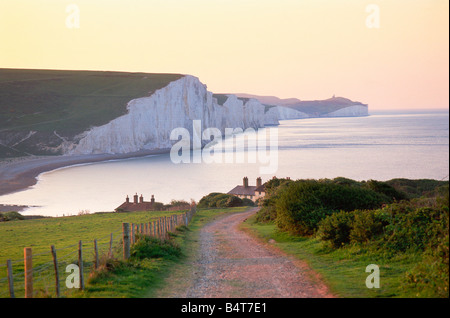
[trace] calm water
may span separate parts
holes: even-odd
[[[168,154],[148,157],[76,166],[41,174],[38,183],[30,189],[13,194],[0,197],[0,204],[20,204],[37,206],[22,213],[54,216],[73,215],[82,210],[96,211],[112,211],[124,201],[127,194],[131,197],[134,193],[143,194],[146,201],[154,194],[156,201],[168,203],[173,199],[196,200],[211,192],[229,192],[235,185],[241,184],[243,176],[248,176],[250,185],[255,185],[258,175],[265,181],[273,177],[310,178],[332,178],[341,176],[357,180],[404,178],[416,179],[420,178],[443,179],[448,180],[449,170],[449,112],[396,114],[380,113],[360,118],[329,118],[282,121],[278,129],[279,140],[278,169],[274,174],[260,174],[260,167],[267,164],[237,163],[208,164],[204,163],[173,164]]]

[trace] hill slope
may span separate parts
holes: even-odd
[[[114,72],[41,70],[0,69],[0,157],[15,157],[31,153],[37,155],[61,153],[60,145],[62,140],[73,140],[79,134],[94,126],[101,126],[118,117],[127,113],[127,104],[130,100],[140,97],[149,96],[156,90],[166,86],[171,82],[184,76],[179,74],[157,74]]]

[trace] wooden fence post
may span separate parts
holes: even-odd
[[[11,260],[8,259],[7,262],[7,268],[8,282],[9,288],[10,298],[15,298],[14,290],[13,277],[12,265]]]
[[[111,233],[110,236],[109,252],[108,254],[111,259],[113,255],[112,249],[113,241],[113,233]]]
[[[25,278],[25,298],[33,298],[33,279],[32,258],[32,250],[30,247],[26,247],[25,249],[24,247],[24,258]]]
[[[98,269],[99,265],[99,259],[98,248],[97,239],[94,239],[94,245],[95,261],[94,268],[97,269]]]
[[[51,251],[53,259],[54,266],[55,272],[55,283],[56,295],[59,299],[60,295],[60,289],[59,274],[57,258],[56,250],[54,246],[55,245],[51,245]]]
[[[82,242],[80,239],[79,243],[78,256],[79,276],[80,286],[80,290],[84,290],[84,270],[83,259],[82,246]]]
[[[129,223],[123,223],[123,257],[126,261],[130,256],[130,228]]]

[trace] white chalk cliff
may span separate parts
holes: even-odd
[[[322,116],[323,117],[351,117],[368,116],[368,107],[363,105],[356,105],[352,106],[348,106]]]
[[[79,142],[66,148],[65,155],[111,153],[117,154],[133,152],[142,150],[167,149],[178,141],[170,141],[170,135],[173,129],[181,127],[186,128],[190,133],[192,139],[192,133],[193,120],[201,120],[203,130],[210,127],[218,128],[224,134],[225,128],[240,128],[245,129],[250,127],[256,129],[265,126],[265,107],[255,99],[251,99],[244,101],[230,94],[223,105],[219,105],[217,101],[207,89],[206,85],[202,84],[197,77],[187,75],[170,83],[165,87],[154,92],[151,96],[134,99],[129,102],[127,106],[128,113],[111,121],[106,125],[95,127],[79,136]]]
[[[273,106],[268,109],[265,114],[265,124],[268,125],[278,125],[280,120],[298,119],[309,118],[309,115],[305,113],[291,108],[280,106]]]

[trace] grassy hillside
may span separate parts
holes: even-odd
[[[31,247],[33,254],[33,266],[36,276],[37,288],[45,289],[49,283],[44,280],[52,281],[52,272],[48,265],[52,260],[50,249],[51,244],[55,246],[60,262],[76,262],[78,243],[81,239],[83,243],[84,257],[87,262],[92,264],[93,258],[93,240],[97,239],[100,252],[105,252],[109,247],[110,234],[113,233],[113,240],[117,255],[121,256],[120,243],[122,232],[122,223],[125,222],[138,224],[152,221],[160,217],[183,213],[184,211],[163,212],[151,211],[149,212],[112,213],[101,213],[67,217],[34,219],[30,220],[20,220],[5,222],[0,222],[0,297],[6,297],[7,290],[6,275],[6,260],[10,258],[13,262],[13,270],[15,274],[15,282],[20,298],[23,292],[23,252],[25,247]],[[45,281],[38,280],[40,278]]]
[[[161,212],[152,211],[148,212],[112,213],[100,213],[69,217],[49,218],[0,222],[0,298],[9,297],[5,264],[7,259],[13,260],[14,283],[17,297],[24,297],[23,282],[23,247],[31,247],[33,252],[33,264],[35,288],[38,297],[55,297],[53,264],[49,246],[54,245],[57,251],[63,296],[88,297],[141,297],[150,293],[155,293],[167,272],[168,268],[174,265],[174,259],[163,257],[154,257],[127,264],[121,262],[122,256],[121,236],[122,232],[122,222],[139,224],[151,221],[160,217],[183,213],[185,211]],[[78,243],[81,239],[83,243],[85,269],[91,268],[93,263],[93,240],[97,238],[100,254],[105,253],[109,247],[110,233],[113,233],[114,252],[116,261],[112,261],[111,266],[116,266],[111,274],[97,273],[94,279],[88,270],[84,276],[87,284],[85,294],[65,288],[65,279],[69,274],[65,274],[65,265],[77,262],[77,253]],[[224,209],[199,209],[190,224],[187,230],[184,226],[185,234],[175,235],[175,244],[180,246],[183,257],[193,253],[198,240],[196,234],[203,224],[224,213],[230,213],[244,211],[246,207]],[[190,239],[186,240],[187,235]]]
[[[58,147],[64,139],[72,140],[76,135],[94,126],[102,125],[126,113],[126,105],[132,99],[151,95],[156,90],[164,87],[169,83],[182,77],[180,74],[158,74],[115,72],[86,71],[35,70],[13,69],[0,69],[0,158],[32,154],[57,154],[61,151]]]

